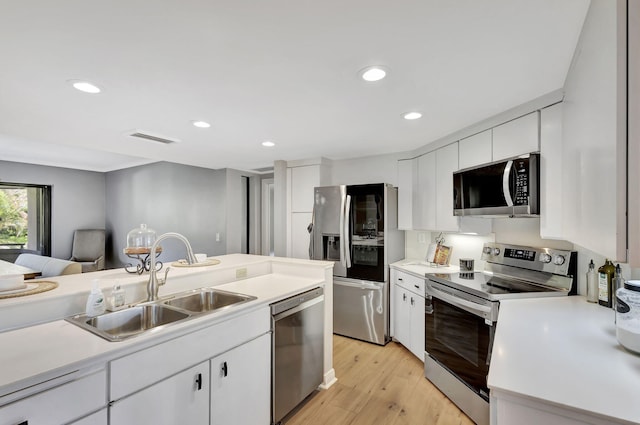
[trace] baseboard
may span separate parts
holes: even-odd
[[[336,383],[338,379],[337,379],[335,375],[335,371],[332,367],[329,371],[324,374],[324,378],[323,382],[318,388],[322,390],[326,390]]]

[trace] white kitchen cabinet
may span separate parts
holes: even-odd
[[[638,163],[640,156],[640,120],[636,119],[640,116],[640,2],[635,0],[628,2],[628,17],[629,21],[628,34],[628,117],[637,117],[628,121],[628,151],[627,155],[628,181],[633,183],[628,185],[628,230],[628,261],[633,268],[640,268],[640,218],[640,183],[640,167]]]
[[[110,423],[116,425],[136,425],[143,424],[166,425],[184,424],[197,425],[208,425],[210,396],[209,385],[209,362],[203,362],[123,399],[113,402],[110,408]],[[129,379],[135,379],[134,374]]]
[[[562,153],[562,104],[559,103],[541,110],[540,165],[540,236],[545,239],[565,239],[562,226],[563,216],[562,208],[565,198],[562,193],[569,190],[575,190],[575,188],[567,188],[562,185],[562,172],[564,168],[564,163]]]
[[[394,282],[393,280],[394,299],[392,312],[394,339],[406,347],[417,357],[424,362],[424,348],[425,338],[424,312],[425,304],[424,290],[425,280],[401,271],[393,270]]]
[[[436,228],[433,230],[442,231],[449,231],[456,232],[459,230],[458,219],[453,213],[453,172],[458,170],[458,143],[453,143],[435,151],[436,171]]]
[[[568,72],[564,87],[562,138],[563,152],[563,185],[566,189],[563,199],[563,233],[568,241],[615,261],[627,262],[627,182],[626,178],[627,150],[626,118],[627,114],[625,42],[627,38],[624,13],[626,2],[592,1],[576,49],[576,59]],[[630,175],[629,184],[631,190],[636,190],[639,182]],[[629,156],[628,161],[632,167],[637,168],[638,157]],[[638,117],[629,115],[630,132]],[[638,215],[628,214],[629,222],[638,221]]]
[[[412,230],[414,217],[414,203],[417,197],[417,159],[407,159],[397,161],[398,171],[398,228],[401,230]]]
[[[226,425],[245,424],[268,425],[270,421],[271,361],[271,337],[267,334],[218,356],[211,360],[211,425]]]
[[[30,425],[57,425],[74,421],[100,409],[106,407],[106,373],[103,369],[39,393],[0,407],[0,425],[16,425],[24,422]]]
[[[463,169],[492,162],[492,128],[460,140],[459,143],[459,169]]]
[[[418,176],[418,189],[416,193],[416,197],[414,213],[414,230],[437,230],[437,224],[436,207],[437,203],[436,196],[436,187],[437,183],[436,178],[436,173],[438,168],[436,164],[436,152],[430,152],[417,158]]]
[[[68,425],[108,425],[108,408],[106,407],[94,413],[79,420],[73,422]]]
[[[492,145],[493,151],[493,161],[495,161],[520,155],[533,152],[537,152],[540,150],[539,143],[539,123],[538,112],[536,111],[493,128],[493,141]]]

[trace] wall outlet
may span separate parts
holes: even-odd
[[[216,242],[220,242],[220,233],[217,232],[215,236],[215,238]]]
[[[426,237],[425,233],[418,233],[418,242],[423,244],[426,243]]]
[[[236,269],[236,277],[237,279],[242,278],[246,278],[247,276],[247,269],[245,268],[238,268],[240,269]]]

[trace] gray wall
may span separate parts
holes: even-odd
[[[105,228],[105,177],[104,173],[77,170],[55,167],[0,161],[0,182],[52,185],[52,249],[51,253],[53,257],[66,259],[70,258],[74,230],[85,228]]]
[[[126,238],[129,231],[144,223],[156,231],[158,235],[168,232],[176,232],[186,236],[196,253],[206,253],[208,256],[226,254],[226,174],[225,170],[214,170],[163,162],[106,173],[106,204],[107,228],[112,236],[111,250],[107,254],[108,267],[116,268],[131,261],[121,252],[126,246]],[[185,257],[185,248],[179,241],[168,240],[162,243],[163,252],[158,260],[166,262]],[[216,233],[220,233],[220,242],[216,242],[215,237]]]

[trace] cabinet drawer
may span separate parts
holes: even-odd
[[[135,392],[226,351],[258,336],[269,332],[271,317],[269,307],[265,307],[255,311],[211,326],[137,352],[115,360],[110,363],[110,401],[114,401]]]
[[[396,284],[404,288],[420,295],[424,296],[425,286],[425,279],[417,277],[408,273],[398,271],[396,275]]]
[[[57,425],[71,422],[88,414],[98,410],[106,405],[106,373],[104,369],[91,374],[31,396],[4,406],[0,410],[0,425],[13,425],[26,422],[30,425]]]

